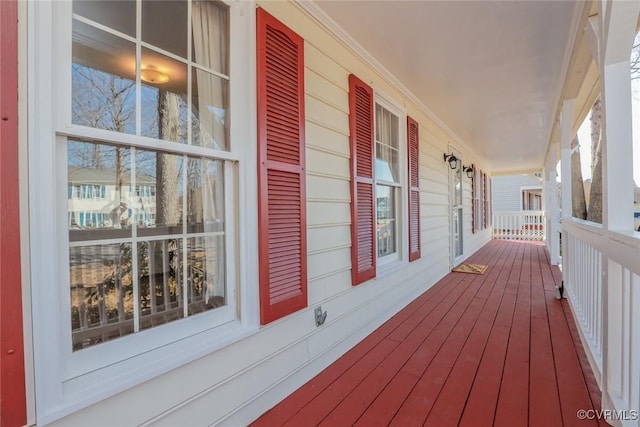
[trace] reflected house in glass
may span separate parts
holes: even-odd
[[[98,228],[125,228],[131,226],[131,221],[135,220],[142,226],[155,226],[156,210],[156,182],[153,177],[137,175],[135,188],[132,188],[130,181],[125,181],[121,189],[122,196],[116,197],[117,188],[116,177],[110,171],[103,169],[96,169],[70,166],[68,170],[69,181],[68,186],[69,203],[68,212],[69,229]],[[134,219],[134,209],[137,214]]]

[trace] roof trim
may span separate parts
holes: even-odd
[[[561,70],[561,75],[556,92],[555,102],[556,108],[549,118],[549,123],[551,123],[547,137],[547,145],[543,161],[543,167],[546,165],[552,143],[551,141],[561,108],[562,95],[566,84],[569,73],[569,69],[573,58],[576,42],[578,38],[579,28],[588,5],[590,6],[591,2],[575,2],[574,10],[570,30],[570,35],[565,48],[564,58]]]

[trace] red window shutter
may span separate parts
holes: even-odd
[[[473,174],[471,180],[471,188],[472,210],[472,234],[476,234],[476,200],[477,202],[476,194],[476,190],[475,186],[476,182],[476,175],[475,166],[472,164],[471,166],[473,170]]]
[[[487,226],[487,178],[485,173],[482,174],[483,184],[483,207],[484,205],[483,214],[483,228],[484,230]]]
[[[305,189],[304,66],[303,39],[259,7],[257,11],[258,123],[259,258],[261,323],[265,324],[289,314],[307,306],[306,204]]]
[[[487,189],[489,190],[489,197],[486,198],[490,200],[489,201],[487,210],[489,213],[489,227],[493,227],[493,203],[491,203],[493,196],[493,182],[490,177],[489,180],[489,184]]]
[[[411,118],[407,116],[407,131],[409,178],[409,220],[408,224],[409,234],[409,260],[410,262],[420,258],[420,200],[419,177],[419,126],[417,122]]]
[[[352,284],[357,285],[376,276],[375,231],[376,215],[375,208],[374,159],[375,153],[373,129],[373,89],[355,76],[349,75],[349,110],[351,166],[351,202],[352,223],[351,227],[352,247]]]

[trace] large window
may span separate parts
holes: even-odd
[[[151,148],[143,148],[122,142],[116,135],[105,143],[90,142],[80,137],[68,138],[66,142],[68,187],[80,200],[70,203],[68,212],[69,242],[70,311],[73,351],[78,350],[228,305],[228,292],[225,277],[225,163],[216,156],[215,150],[229,150],[229,142],[226,121],[228,98],[228,7],[219,2],[147,1],[76,1],[73,6],[72,66],[72,123],[85,127],[141,136],[179,144],[170,152]],[[207,156],[193,150],[194,146],[212,149]]]
[[[351,205],[352,267],[352,284],[357,285],[376,277],[380,270],[390,270],[405,260],[416,260],[419,256],[419,175],[417,170],[418,162],[418,123],[406,117],[406,111],[392,99],[381,93],[374,93],[373,89],[352,73],[349,78],[350,135],[352,201]],[[412,160],[411,183],[407,189],[408,156]],[[407,238],[411,233],[411,244]]]
[[[401,187],[400,173],[401,169],[400,157],[400,122],[399,117],[383,106],[377,103],[375,107],[375,175],[377,247],[377,254],[381,261],[396,259],[400,257],[401,247],[398,237],[400,232],[399,228]]]
[[[38,417],[44,424],[128,387],[214,351],[258,329],[258,300],[243,286],[257,282],[257,273],[247,268],[257,264],[257,218],[255,154],[256,124],[243,118],[246,111],[256,111],[255,62],[252,39],[255,17],[251,3],[210,0],[194,1],[94,0],[65,2],[35,2],[29,9],[30,72],[29,77],[29,174],[30,278],[32,282],[34,351],[39,398]],[[231,104],[239,114],[230,114]]]

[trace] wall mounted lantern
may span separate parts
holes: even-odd
[[[457,164],[458,160],[456,156],[453,154],[446,154],[446,153],[442,156],[444,157],[444,161],[449,163],[450,168],[453,170],[457,168]]]
[[[463,166],[463,170],[466,174],[469,179],[473,178],[473,175],[474,171],[473,166]]]

